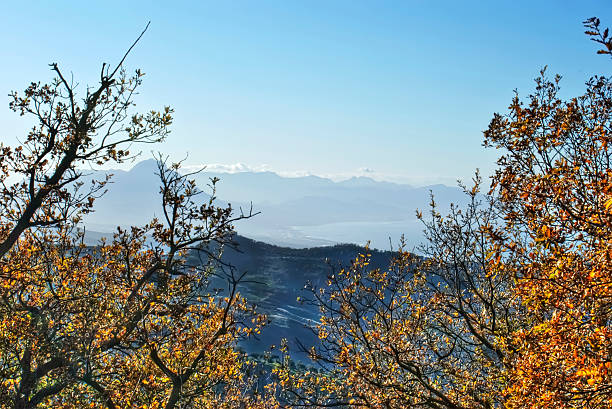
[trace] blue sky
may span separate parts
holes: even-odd
[[[356,174],[418,185],[469,179],[477,166],[487,175],[494,167],[496,152],[482,149],[482,133],[493,113],[505,111],[516,88],[524,96],[532,90],[532,80],[544,65],[563,76],[563,92],[569,96],[581,93],[584,81],[593,74],[610,74],[611,59],[595,55],[595,46],[584,36],[581,21],[596,14],[604,25],[612,26],[612,2],[608,1],[402,1],[356,1],[106,2],[8,2],[0,16],[0,34],[3,40],[0,69],[0,120],[3,124],[0,141],[11,144],[30,124],[8,111],[8,91],[23,89],[30,81],[51,79],[48,63],[57,62],[82,84],[94,82],[102,62],[115,63],[150,19],[151,27],[127,61],[128,69],[140,68],[148,74],[136,102],[141,110],[170,105],[177,111],[171,137],[157,149],[178,159],[190,154],[187,163],[229,165],[246,169],[270,169],[287,175],[307,173],[341,178]]]

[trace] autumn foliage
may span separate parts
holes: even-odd
[[[309,301],[320,307],[321,317],[316,329],[321,342],[310,350],[311,358],[320,365],[319,370],[299,374],[278,370],[279,376],[287,392],[285,397],[298,407],[345,405],[373,408],[486,408],[501,407],[504,401],[503,390],[509,363],[507,352],[512,332],[523,325],[522,308],[512,290],[510,270],[499,265],[497,255],[488,240],[498,219],[492,202],[482,203],[477,186],[467,192],[472,201],[466,209],[452,208],[448,217],[441,217],[432,201],[431,215],[426,221],[428,243],[421,248],[423,255],[417,257],[401,248],[388,269],[370,269],[369,254],[360,255],[352,264],[330,274],[326,287],[312,288],[312,296]]]
[[[484,145],[501,150],[497,169],[488,192],[480,193],[482,184],[477,174],[473,188],[464,188],[471,200],[467,208],[452,207],[449,215],[440,215],[433,200],[429,217],[417,212],[424,223],[427,242],[421,248],[422,259],[400,250],[391,266],[385,270],[369,268],[369,255],[360,255],[351,266],[332,272],[326,286],[312,289],[310,301],[319,307],[322,316],[315,328],[321,341],[309,353],[320,369],[300,374],[278,370],[288,400],[298,407],[354,406],[368,408],[608,408],[612,406],[612,174],[610,167],[612,132],[612,83],[608,77],[596,76],[587,82],[584,95],[565,101],[559,97],[560,77],[549,79],[544,70],[536,80],[535,92],[523,100],[516,94],[506,115],[496,114],[484,134]],[[586,20],[587,34],[603,47],[599,54],[610,54],[612,43],[607,30],[601,30],[597,19]]]
[[[31,83],[23,94],[11,93],[10,109],[35,121],[32,129],[19,147],[0,146],[0,406],[18,408],[50,407],[63,408],[173,408],[252,407],[271,406],[257,392],[247,373],[249,362],[235,349],[238,340],[258,332],[265,321],[238,293],[239,273],[217,262],[224,246],[232,245],[233,221],[250,214],[234,216],[233,208],[214,205],[214,183],[208,198],[175,166],[160,158],[159,164],[161,216],[144,226],[117,230],[113,236],[95,246],[85,246],[79,223],[105,188],[108,178],[86,183],[87,168],[121,162],[131,157],[129,149],[139,145],[164,140],[173,117],[170,107],[144,114],[131,113],[133,100],[144,74],[138,70],[130,77],[123,68],[123,60],[116,68],[102,67],[98,87],[85,89],[83,98],[77,95],[78,87],[66,79],[56,64],[50,65],[57,78],[50,84]],[[225,290],[208,289],[212,274],[220,275],[226,282]]]
[[[542,77],[538,80],[535,94],[523,105],[516,97],[507,116],[496,116],[485,134],[487,144],[504,150],[492,188],[498,190],[500,207],[504,213],[509,239],[499,239],[498,244],[507,248],[519,262],[514,264],[517,293],[527,308],[530,326],[513,334],[520,352],[513,357],[509,394],[511,407],[542,406],[554,404],[558,407],[609,407],[612,403],[612,330],[611,326],[612,268],[612,172],[610,168],[610,129],[612,109],[612,84],[606,77],[595,77],[588,82],[586,94],[566,102],[558,98],[558,78],[551,82]]]

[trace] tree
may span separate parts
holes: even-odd
[[[519,246],[509,241],[509,250],[518,261],[509,267],[514,269],[517,282],[516,291],[527,311],[530,327],[514,334],[520,353],[514,355],[510,374],[509,407],[557,407],[564,408],[609,407],[612,403],[612,266],[610,261],[612,244],[612,172],[610,168],[612,109],[612,83],[609,78],[596,76],[587,81],[585,95],[564,102],[558,95],[560,77],[549,81],[542,72],[533,95],[524,104],[516,95],[506,116],[496,115],[485,133],[485,144],[503,150],[492,188],[498,190],[500,207],[504,213],[507,231],[525,239]],[[599,53],[609,53],[608,29],[600,33],[598,19],[586,20],[587,32],[607,48]]]
[[[508,284],[507,272],[498,265],[496,252],[491,248],[488,238],[495,230],[497,219],[492,203],[479,196],[479,177],[474,188],[466,191],[471,199],[470,205],[463,210],[452,207],[450,215],[444,219],[438,212],[432,200],[431,217],[426,223],[427,243],[421,247],[423,255],[418,257],[400,249],[388,270],[369,269],[369,254],[360,254],[351,266],[331,273],[326,287],[312,289],[312,302],[320,308],[321,317],[316,327],[321,344],[310,350],[311,359],[320,364],[321,370],[298,374],[285,369],[279,371],[279,376],[288,393],[287,398],[298,406],[350,406],[370,408],[486,408],[499,407],[503,404],[504,375],[508,361],[504,344],[513,330],[520,325],[519,308]]]
[[[93,211],[95,199],[102,193],[108,178],[84,185],[84,168],[129,160],[132,146],[159,142],[167,136],[173,116],[170,107],[144,114],[132,114],[133,98],[145,75],[139,70],[129,77],[122,64],[140,36],[114,69],[103,63],[98,87],[88,88],[82,101],[78,100],[76,84],[67,80],[57,64],[50,65],[56,77],[50,84],[30,83],[23,95],[11,93],[11,110],[34,118],[35,125],[19,147],[0,146],[0,381],[0,404],[4,407],[24,408],[45,407],[155,408],[202,407],[260,407],[274,404],[257,394],[256,387],[246,375],[248,364],[235,347],[238,340],[258,332],[265,321],[236,291],[241,278],[231,267],[218,263],[223,246],[232,245],[233,222],[252,214],[233,215],[233,208],[215,206],[214,186],[218,180],[211,180],[211,196],[202,202],[202,192],[177,166],[159,158],[160,193],[163,215],[144,226],[117,230],[112,239],[93,247],[85,246],[79,224],[84,214]],[[211,290],[207,285],[212,274],[222,275],[227,281],[227,291]],[[11,176],[22,180],[9,184]]]
[[[277,371],[290,399],[296,406],[351,406],[371,408],[609,408],[612,404],[612,172],[610,168],[612,119],[612,83],[608,77],[595,76],[587,82],[585,95],[564,102],[559,96],[559,76],[550,81],[543,70],[525,104],[516,94],[506,115],[496,114],[484,134],[484,145],[502,150],[488,194],[479,194],[480,179],[476,177],[474,189],[465,189],[472,201],[466,209],[451,208],[450,214],[442,218],[432,201],[431,218],[425,220],[426,245],[422,247],[422,260],[401,250],[388,270],[370,269],[368,255],[360,255],[350,267],[331,272],[327,286],[313,289],[311,301],[320,308],[321,318],[316,327],[321,343],[311,350],[311,358],[320,363],[320,370],[297,374],[286,367]],[[610,54],[612,39],[599,28],[599,19],[586,20],[587,34],[604,47],[598,53]]]

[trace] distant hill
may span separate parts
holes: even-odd
[[[252,340],[242,345],[250,353],[264,353],[271,344],[279,345],[280,338],[289,339],[292,350],[296,350],[295,338],[307,345],[314,343],[316,339],[310,330],[306,329],[305,325],[310,325],[318,320],[318,310],[311,305],[298,303],[296,298],[309,296],[304,287],[307,281],[319,286],[324,284],[333,267],[346,266],[360,253],[365,251],[364,247],[348,244],[302,249],[280,247],[253,240],[237,235],[235,239],[239,250],[226,249],[222,258],[224,262],[233,265],[238,272],[246,272],[245,280],[239,290],[250,302],[256,304],[260,311],[267,314],[271,323],[263,332],[259,340]],[[384,268],[388,266],[392,253],[387,251],[367,250],[372,256],[370,266]],[[221,286],[223,282],[215,281],[213,285]],[[298,358],[304,356],[297,353]]]
[[[204,171],[193,176],[202,191],[210,193],[207,185],[211,177],[221,178],[217,189],[218,205],[232,204],[234,208],[249,209],[252,203],[254,211],[261,212],[257,217],[236,223],[237,231],[242,235],[270,243],[300,248],[341,243],[354,243],[362,245],[369,241],[374,248],[389,249],[389,239],[396,245],[401,235],[405,235],[409,245],[414,246],[420,241],[422,226],[415,218],[415,209],[428,210],[431,190],[444,212],[450,202],[465,203],[465,195],[458,188],[439,185],[420,187],[377,181],[364,177],[357,177],[338,182],[315,176],[288,178],[269,172],[209,173]],[[114,174],[108,193],[96,202],[96,211],[87,217],[86,224],[92,231],[112,231],[116,225],[145,224],[152,216],[161,214],[156,164],[154,160],[146,160],[137,164],[129,171],[108,171]],[[93,172],[89,177],[102,177],[104,172]]]

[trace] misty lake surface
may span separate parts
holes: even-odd
[[[343,222],[309,226],[292,226],[292,228],[304,235],[313,239],[322,239],[338,243],[354,243],[360,245],[364,245],[370,241],[370,247],[382,250],[391,250],[391,245],[393,250],[397,250],[402,234],[404,236],[408,250],[413,250],[417,245],[423,241],[422,228],[422,222],[414,220],[407,220],[384,222]]]

